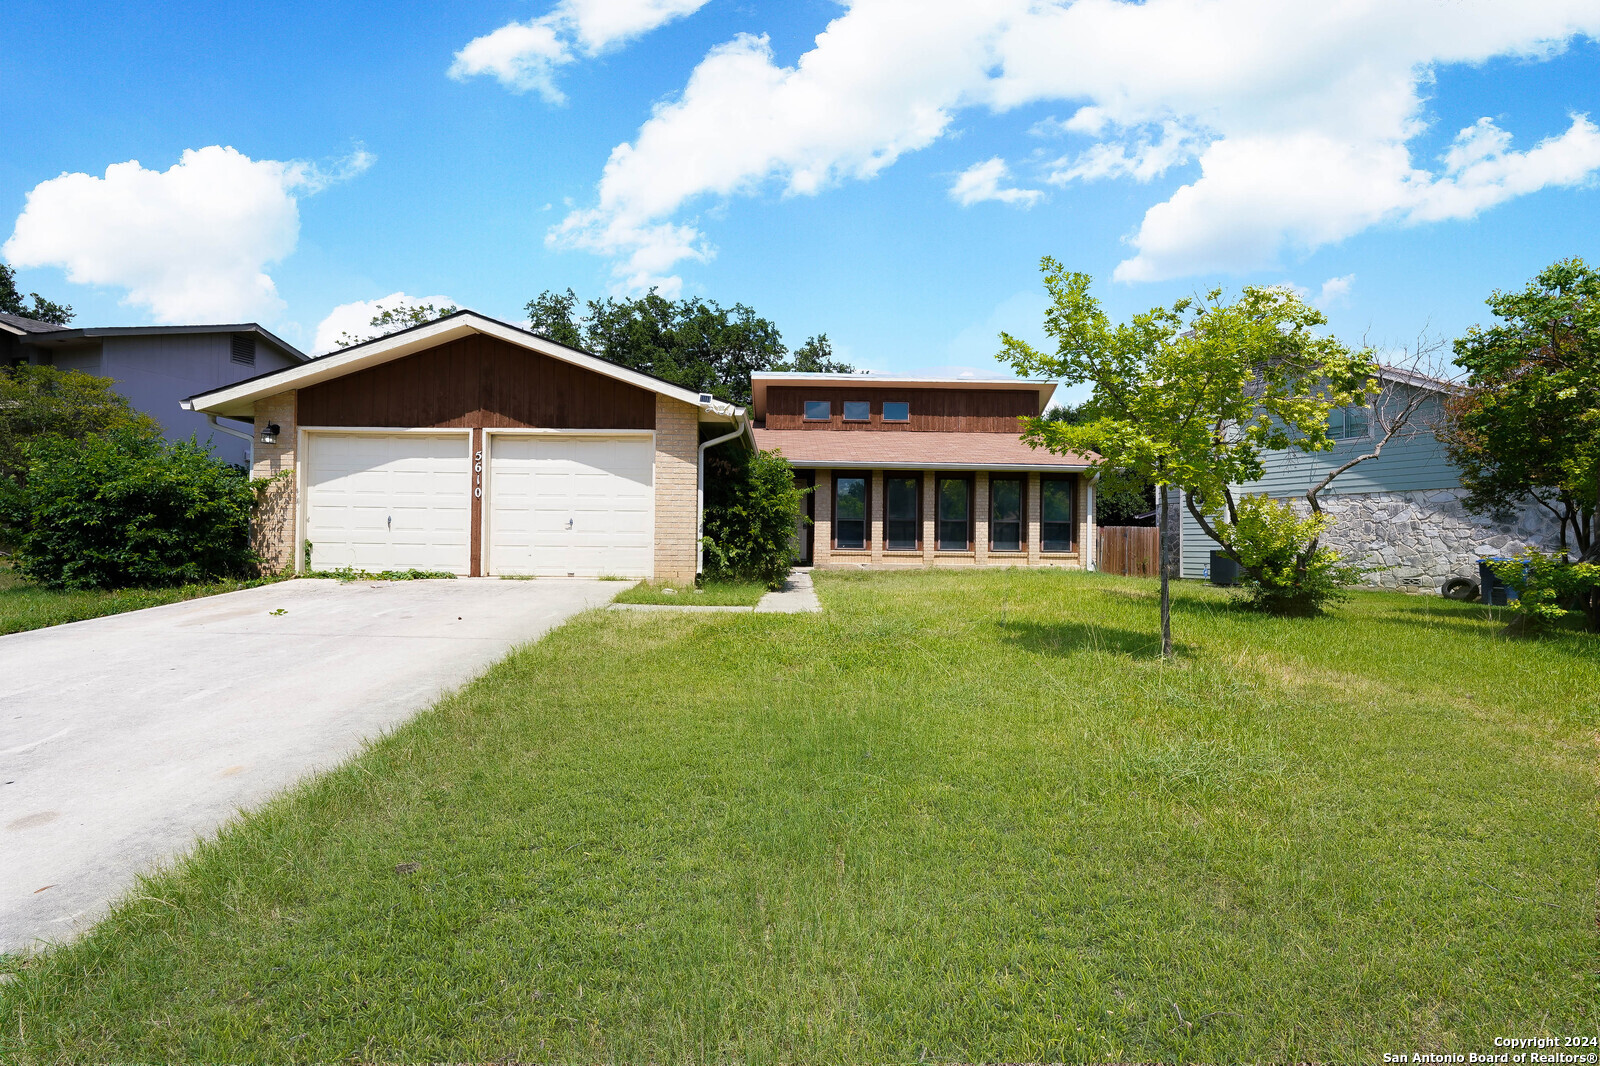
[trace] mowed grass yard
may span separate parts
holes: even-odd
[[[1494,1036],[1596,1035],[1597,724],[1600,720],[1600,640],[1571,633],[1535,643],[1504,641],[1483,607],[1367,592],[1326,619],[1277,621],[1227,609],[1224,593],[1188,584],[1176,591],[1177,663],[1155,660],[1155,583],[1061,572],[818,574],[824,615],[586,613],[347,764],[238,823],[173,871],[152,879],[84,941],[24,962],[0,992],[0,1061],[878,1061],[957,1060],[1380,1061],[1383,1051],[1491,1051]]]

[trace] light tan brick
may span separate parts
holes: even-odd
[[[657,394],[655,406],[655,539],[654,580],[688,584],[693,581],[697,573],[699,531],[698,434],[698,409],[693,405]]]
[[[295,549],[297,534],[297,392],[292,390],[256,402],[253,415],[255,438],[251,474],[252,480],[277,479],[260,491],[251,526],[251,546],[260,558],[263,572],[274,573],[296,568]],[[263,444],[259,438],[266,426],[275,423],[280,427],[276,444]]]

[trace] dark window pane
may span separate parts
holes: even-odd
[[[1041,512],[1042,521],[1070,523],[1072,519],[1072,482],[1059,480],[1042,481]]]
[[[882,420],[888,422],[902,422],[909,421],[909,403],[902,401],[886,401],[883,405]]]
[[[886,500],[886,547],[891,550],[916,550],[919,528],[917,480],[913,478],[889,478],[885,480]]]
[[[996,522],[991,525],[991,550],[998,551],[1021,551],[1021,523],[1016,521]]]
[[[1046,552],[1068,552],[1072,550],[1072,527],[1070,523],[1062,522],[1042,522],[1041,527],[1041,549]]]
[[[836,524],[836,546],[840,549],[861,549],[865,547],[865,521],[857,519],[851,520],[839,520]]]
[[[1020,521],[1021,515],[1021,498],[1022,494],[1021,481],[1016,479],[999,479],[991,481],[991,520],[995,522]]]
[[[828,420],[831,416],[831,403],[827,401],[809,400],[805,402],[805,420]]]
[[[864,520],[866,516],[866,479],[858,477],[838,478],[837,487],[837,518],[841,520]]]
[[[845,421],[870,421],[870,403],[866,401],[845,401],[843,405],[843,416]]]
[[[938,524],[938,550],[967,550],[969,538],[968,533],[970,496],[968,483],[963,479],[943,479],[938,484],[937,490]]]

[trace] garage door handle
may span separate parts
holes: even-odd
[[[574,519],[569,518],[567,522],[567,529],[572,530],[574,526]]]

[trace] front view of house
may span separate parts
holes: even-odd
[[[807,496],[811,524],[798,532],[801,563],[818,567],[971,566],[1036,566],[1093,567],[1093,455],[1057,454],[1028,446],[1020,438],[1024,418],[1042,415],[1055,388],[1054,383],[1019,379],[992,380],[883,377],[853,374],[758,373],[752,376],[752,406],[757,446],[783,455],[812,492]]]
[[[697,572],[701,443],[748,433],[739,408],[471,312],[458,312],[437,321],[379,338],[312,361],[192,397],[183,406],[201,414],[251,420],[254,425],[252,477],[278,477],[254,525],[256,548],[269,568],[444,571],[465,576],[612,576],[690,582]]]

